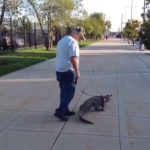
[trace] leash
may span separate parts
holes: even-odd
[[[93,95],[92,95],[88,93],[84,92],[86,91],[80,90],[82,93],[88,96],[95,96]]]

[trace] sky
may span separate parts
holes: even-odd
[[[96,12],[102,12],[107,17],[105,17],[106,19],[111,21],[112,25],[111,31],[117,31],[121,29],[121,23],[122,21],[122,26],[124,26],[126,21],[127,22],[130,18],[131,20],[131,15],[132,17],[132,19],[137,19],[141,21],[142,21],[141,14],[143,11],[144,0],[83,0],[82,5],[83,3],[83,7],[88,13],[89,14]],[[133,6],[132,4],[133,1]],[[134,7],[131,7],[132,6]]]

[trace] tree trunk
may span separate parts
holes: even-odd
[[[4,0],[3,3],[2,10],[0,18],[0,28],[2,25],[3,21],[6,7],[6,0]]]
[[[39,16],[39,14],[34,4],[31,0],[28,0],[28,1],[31,5],[33,8],[39,23],[42,33],[44,40],[45,47],[47,43],[46,44],[46,39],[45,32],[43,28],[41,20]]]

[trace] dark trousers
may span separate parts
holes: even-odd
[[[75,74],[72,70],[70,70],[66,72],[56,72],[57,81],[59,82],[60,92],[60,103],[59,108],[56,109],[56,113],[60,116],[64,116],[64,114],[68,111],[69,111],[68,105],[69,105],[74,96],[75,92],[75,88],[76,84],[75,83],[76,79]]]

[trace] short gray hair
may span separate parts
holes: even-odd
[[[75,27],[77,28],[73,28],[71,32],[71,34],[77,34],[81,35],[82,39],[85,40],[86,40],[84,36],[85,32],[84,28],[82,27]]]

